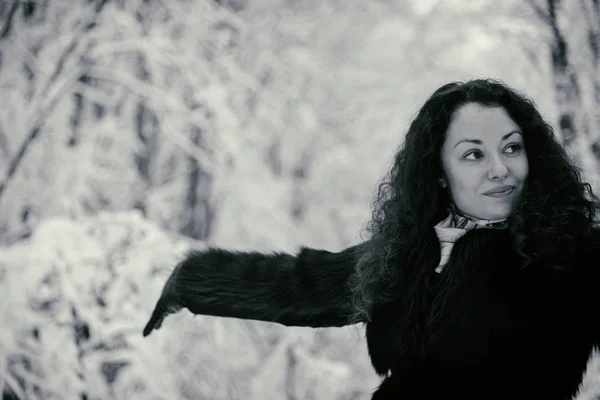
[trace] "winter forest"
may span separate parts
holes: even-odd
[[[159,332],[143,339],[142,330],[174,265],[189,248],[210,245],[242,250],[296,252],[301,245],[336,251],[359,242],[370,213],[375,190],[416,111],[435,88],[449,81],[492,76],[531,96],[597,191],[600,187],[600,2],[594,0],[465,1],[413,0],[0,0],[0,388],[4,399],[154,399],[367,400],[379,381],[370,365],[361,327],[317,329],[292,328],[261,322],[199,316],[183,311],[169,318]],[[592,355],[577,399],[591,399],[600,393],[600,362]]]

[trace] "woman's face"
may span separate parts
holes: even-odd
[[[523,189],[529,171],[527,155],[525,151],[521,128],[513,121],[503,107],[488,107],[473,103],[467,103],[456,110],[448,128],[442,151],[442,163],[444,174],[444,184],[448,187],[453,202],[460,211],[468,215],[483,219],[503,219],[510,215],[514,202]]]

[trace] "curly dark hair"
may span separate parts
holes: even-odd
[[[351,282],[353,293],[353,322],[370,321],[377,306],[401,297],[402,314],[410,320],[409,327],[421,319],[425,306],[420,293],[428,292],[433,268],[427,268],[426,252],[439,246],[432,227],[445,217],[450,200],[446,190],[440,187],[439,178],[443,176],[441,151],[446,132],[454,112],[465,103],[476,103],[489,107],[503,107],[522,130],[529,163],[529,174],[524,189],[514,205],[509,227],[517,252],[522,257],[524,268],[533,260],[541,260],[554,269],[568,264],[583,243],[597,223],[600,200],[594,194],[590,185],[582,181],[581,170],[574,166],[565,150],[556,138],[551,125],[544,120],[531,100],[500,81],[489,79],[478,79],[465,82],[448,83],[436,90],[424,104],[410,125],[403,145],[397,153],[391,170],[379,186],[370,223],[366,229],[370,236],[368,246],[362,246],[356,272]]]

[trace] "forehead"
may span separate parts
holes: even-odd
[[[473,103],[469,103],[457,109],[453,115],[446,134],[446,142],[457,142],[464,139],[479,139],[483,141],[490,140],[495,141],[499,140],[508,133],[515,130],[520,130],[519,126],[514,122],[503,107],[489,107]]]

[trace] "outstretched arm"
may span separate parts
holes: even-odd
[[[195,314],[240,318],[273,322],[289,326],[333,327],[348,325],[351,311],[350,291],[347,281],[353,273],[361,244],[336,253],[303,247],[296,256],[281,253],[267,254],[252,252],[235,252],[218,249],[191,251],[175,269],[166,284],[152,316],[144,331],[144,336],[159,328],[165,316],[185,307]]]

